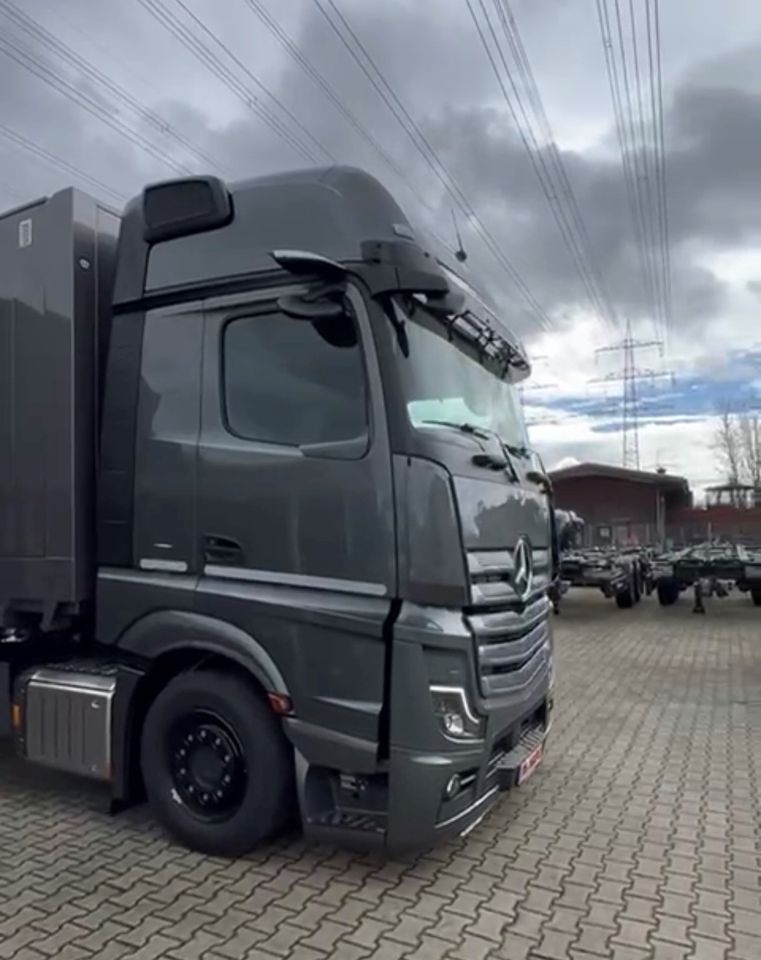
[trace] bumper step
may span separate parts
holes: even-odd
[[[310,819],[310,825],[317,827],[326,827],[346,829],[379,834],[384,834],[386,822],[384,816],[337,810],[332,810],[321,814],[313,815]]]
[[[543,745],[547,734],[547,728],[541,724],[532,728],[524,733],[517,744],[509,751],[498,753],[490,761],[491,768],[496,774],[500,789],[508,789],[516,784],[521,764],[536,750]]]

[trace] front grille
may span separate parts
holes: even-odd
[[[512,579],[514,562],[512,550],[470,550],[467,554],[472,606],[477,607],[491,607],[514,603],[519,599],[513,587]],[[549,550],[532,548],[533,573],[531,598],[547,590],[551,579]]]
[[[534,629],[523,635],[499,637],[491,640],[476,635],[480,686],[485,697],[521,691],[531,685],[539,675],[549,669],[549,626],[546,614],[544,618]],[[549,601],[541,601],[549,611]]]
[[[549,666],[549,614],[552,606],[545,593],[549,583],[549,551],[534,550],[534,581],[531,595],[522,604],[511,585],[512,555],[505,551],[471,552],[468,557],[471,580],[471,605],[466,618],[475,638],[480,687],[485,697],[518,692],[530,686]]]

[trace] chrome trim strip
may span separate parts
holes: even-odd
[[[523,611],[507,610],[469,614],[466,619],[480,643],[499,642],[503,639],[512,638],[518,639],[540,623],[548,618],[551,607],[551,603],[546,596],[541,596],[525,607]]]
[[[473,605],[478,606],[498,605],[504,603],[517,601],[518,597],[511,584],[505,581],[478,581],[471,584],[471,599]]]
[[[517,596],[510,583],[506,581],[477,581],[471,585],[471,606],[484,608],[520,603],[525,607],[532,605],[544,595],[546,590],[546,585],[534,586],[531,593],[525,599],[521,600]],[[494,587],[502,589],[493,590]],[[488,609],[483,612],[490,612]]]
[[[481,679],[486,696],[490,696],[508,693],[516,693],[529,688],[540,674],[544,672],[547,666],[545,653],[543,649],[539,649],[520,669],[507,673],[482,675]]]
[[[188,570],[188,562],[179,560],[170,560],[154,558],[144,558],[139,561],[140,569],[148,571],[168,572],[175,573],[186,573]]]
[[[493,787],[464,810],[445,821],[436,825],[436,829],[442,829],[456,822],[471,813],[498,793],[499,787]]]
[[[507,550],[498,550],[467,550],[467,557],[468,570],[471,576],[486,576],[500,573],[509,574],[514,570],[514,558],[513,553]],[[534,570],[543,570],[549,566],[550,552],[546,549],[532,549],[532,556]]]
[[[461,831],[459,835],[461,838],[465,838],[472,832],[482,823],[485,818],[487,811],[484,811],[481,815],[477,817],[474,821]]]
[[[548,631],[546,623],[540,623],[521,638],[478,645],[479,660],[482,670],[490,668],[510,666],[516,664],[524,665],[531,660],[537,651],[547,643]]]
[[[292,573],[286,573],[212,564],[204,566],[203,572],[205,576],[223,579],[302,588],[382,597],[387,596],[388,590],[384,584]]]
[[[138,569],[128,568],[102,567],[97,571],[97,581],[138,583],[149,585],[164,584],[174,589],[195,590],[199,579],[195,574],[187,573],[183,575],[175,574],[164,574],[160,571],[142,571]]]
[[[498,573],[511,573],[513,568],[513,557],[511,553],[505,550],[496,550],[492,551],[467,551],[468,570],[471,576],[488,575]]]

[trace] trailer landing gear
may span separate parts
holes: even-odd
[[[703,588],[702,581],[697,580],[694,585],[694,600],[693,613],[705,615],[706,611],[703,601]]]

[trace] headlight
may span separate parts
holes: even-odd
[[[448,739],[466,741],[479,739],[483,737],[484,727],[484,719],[476,716],[470,707],[465,690],[459,687],[430,686],[434,710],[443,733]]]

